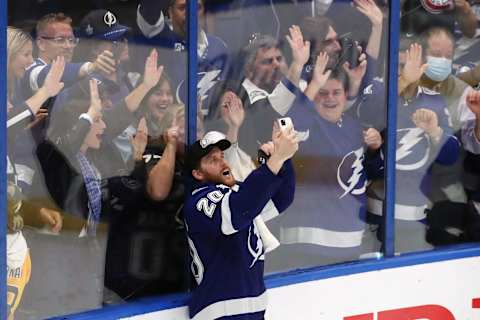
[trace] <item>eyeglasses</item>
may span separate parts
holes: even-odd
[[[41,36],[41,38],[47,40],[51,41],[56,45],[60,46],[66,44],[70,46],[76,46],[79,42],[79,38],[73,37],[67,37],[69,38],[63,37],[51,37]]]

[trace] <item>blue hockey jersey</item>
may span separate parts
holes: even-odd
[[[452,130],[450,125],[450,121],[445,101],[439,93],[419,86],[415,96],[410,99],[399,97],[397,107],[397,136],[396,159],[396,169],[398,173],[396,179],[397,188],[396,197],[396,204],[411,207],[421,207],[426,206],[428,200],[426,195],[431,186],[431,165],[435,162],[445,165],[451,165],[458,159],[460,144],[457,138],[451,134]],[[361,100],[361,104],[357,107],[357,112],[362,122],[371,123],[377,126],[384,122],[385,104],[379,104],[377,100],[383,98],[384,88],[383,84],[373,83],[364,90]],[[433,143],[429,137],[423,130],[416,127],[411,118],[414,112],[422,108],[429,109],[437,114],[439,126],[444,130],[439,143]],[[424,218],[423,210],[417,214],[403,217],[397,215],[397,219],[410,220],[420,220]],[[397,214],[403,210],[397,210]]]
[[[209,183],[199,185],[187,198],[184,209],[184,215],[188,236],[191,258],[191,271],[198,285],[193,292],[189,305],[190,318],[197,320],[230,319],[249,319],[253,320],[262,319],[266,306],[266,296],[263,278],[265,253],[258,229],[253,221],[256,216],[266,211],[283,212],[293,200],[295,187],[295,179],[292,165],[288,160],[278,175],[274,175],[265,164],[253,171],[243,182],[231,187]]]
[[[32,96],[35,92],[43,86],[46,77],[51,68],[51,64],[48,64],[39,58],[35,58],[34,63],[27,68],[25,73],[20,82],[20,86],[17,94],[19,99],[27,99]],[[65,66],[61,81],[65,84],[65,88],[71,86],[79,80],[78,76],[81,68],[86,63],[82,62],[83,63],[66,63]]]
[[[296,214],[289,214],[283,217],[280,229],[280,241],[284,244],[306,244],[315,245],[312,249],[323,248],[322,253],[327,255],[334,254],[342,254],[340,249],[354,248],[358,249],[361,243],[365,225],[364,219],[366,212],[366,195],[367,179],[380,174],[383,168],[383,163],[380,152],[369,153],[364,149],[362,128],[356,119],[344,113],[337,123],[330,122],[322,118],[315,109],[315,104],[304,96],[297,99],[287,115],[291,117],[296,129],[304,141],[300,143],[299,150],[294,159],[295,170],[297,174],[297,191],[295,200],[290,208]]]

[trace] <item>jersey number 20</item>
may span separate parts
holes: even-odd
[[[212,218],[217,204],[223,197],[224,195],[221,191],[217,190],[208,193],[206,198],[202,198],[196,203],[197,210],[202,211],[210,218]]]

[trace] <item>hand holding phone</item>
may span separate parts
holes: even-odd
[[[279,128],[282,132],[287,132],[294,129],[293,127],[293,123],[290,117],[283,117],[285,118],[281,118],[277,119],[277,123]]]

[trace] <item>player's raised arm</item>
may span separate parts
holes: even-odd
[[[279,172],[285,162],[292,157],[298,148],[298,143],[295,136],[293,132],[279,132],[274,141],[275,150],[266,164],[253,171],[242,184],[237,185],[230,168],[223,156],[223,151],[231,145],[226,139],[214,139],[215,132],[210,132],[202,139],[196,142],[189,150],[187,165],[192,175],[199,183],[198,193],[193,195],[194,200],[186,205],[188,206],[196,206],[197,211],[203,212],[211,219],[212,223],[206,225],[213,228],[212,231],[218,230],[217,225],[221,224],[221,232],[226,235],[234,233],[250,225],[254,218],[261,213],[266,204],[270,201],[282,184],[283,180]],[[202,215],[203,221],[208,221]],[[201,219],[196,216],[196,220]]]

